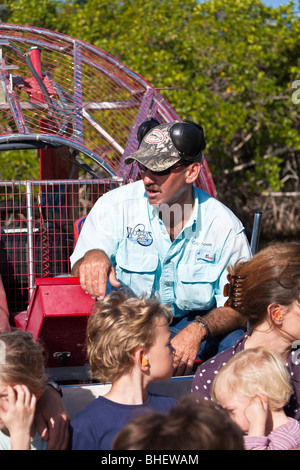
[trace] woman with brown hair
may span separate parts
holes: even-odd
[[[240,312],[249,328],[245,334],[233,347],[229,348],[200,365],[195,374],[192,385],[192,392],[197,392],[210,399],[211,386],[214,378],[222,366],[226,364],[233,355],[245,349],[263,347],[270,349],[281,356],[290,372],[294,391],[288,404],[285,408],[286,415],[300,420],[300,374],[299,357],[300,351],[296,348],[300,346],[300,243],[293,242],[272,245],[260,251],[251,259],[245,262],[239,262],[230,268],[229,283],[227,289],[228,301],[225,303]]]

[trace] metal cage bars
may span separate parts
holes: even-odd
[[[69,257],[73,250],[76,234],[76,221],[80,218],[86,216],[98,198],[106,192],[124,183],[120,178],[118,181],[106,180],[69,180],[0,182],[0,227],[1,259],[0,270],[4,286],[6,290],[10,312],[13,313],[26,309],[32,293],[36,277],[52,277],[64,274],[70,274]]]

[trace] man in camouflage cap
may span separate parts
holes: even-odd
[[[152,171],[161,172],[166,170],[182,160],[192,163],[196,161],[201,162],[202,157],[202,153],[206,145],[203,130],[201,126],[186,121],[183,123],[178,122],[168,123],[151,128],[141,141],[139,149],[131,155],[125,158],[125,163],[130,164],[136,161],[140,163]],[[140,139],[144,130],[141,130]]]
[[[199,351],[202,361],[234,344],[243,332],[240,328],[242,320],[237,312],[225,306],[224,286],[227,282],[227,265],[241,259],[247,259],[252,255],[242,224],[229,209],[214,198],[195,186],[201,167],[202,152],[206,146],[202,127],[192,122],[175,122],[163,124],[150,120],[142,124],[138,131],[139,149],[124,160],[128,164],[137,164],[141,180],[121,187],[104,194],[96,203],[86,219],[71,259],[72,274],[79,277],[83,289],[95,298],[103,298],[107,291],[107,280],[114,289],[125,284],[136,296],[158,294],[163,304],[168,306],[174,315],[171,330],[173,334],[172,344],[176,351],[174,363],[174,373],[178,375],[190,374]]]

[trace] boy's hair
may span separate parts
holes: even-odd
[[[115,450],[244,450],[242,432],[237,426],[222,409],[217,409],[213,403],[194,393],[189,395],[182,397],[177,404],[172,408],[168,414],[155,411],[151,411],[138,416],[133,421],[129,423],[119,432],[114,441],[112,449]]]
[[[211,395],[214,401],[218,403],[217,395],[218,397],[217,389],[226,390],[229,394],[233,394],[237,391],[251,399],[257,396],[266,396],[268,399],[268,404],[271,410],[278,410],[284,407],[288,403],[293,390],[291,383],[290,375],[280,356],[270,350],[260,347],[243,350],[238,353],[229,360],[227,364],[222,367],[216,376],[212,384]]]
[[[40,392],[46,381],[46,376],[44,370],[44,363],[43,348],[39,343],[34,341],[31,333],[16,329],[11,331],[0,333],[1,356],[0,367],[0,379],[4,384],[13,385],[22,384],[27,386],[31,393],[36,394]]]
[[[103,301],[97,301],[95,304],[87,325],[87,334],[86,338],[87,354],[93,378],[103,382],[114,381],[132,368],[133,364],[133,360],[132,355],[137,348],[142,348],[147,351],[155,343],[155,327],[159,318],[164,317],[169,324],[172,319],[172,314],[168,308],[160,304],[158,300],[154,298],[145,298],[129,297],[121,291],[110,293]]]

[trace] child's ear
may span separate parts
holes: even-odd
[[[146,353],[144,349],[137,349],[134,354],[134,360],[135,362],[140,368],[145,370],[148,369],[149,365],[148,358]]]

